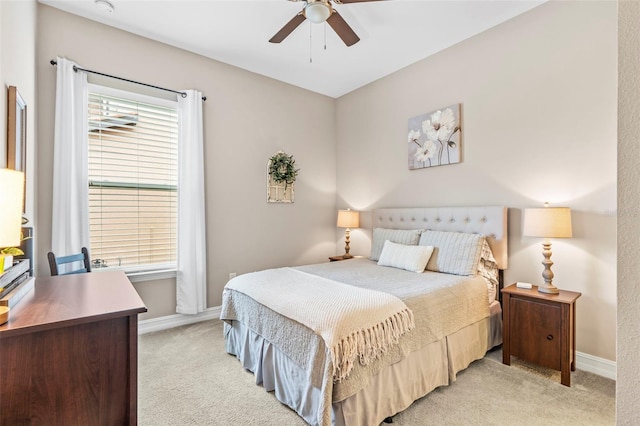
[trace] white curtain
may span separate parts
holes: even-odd
[[[177,300],[176,312],[183,314],[196,314],[206,309],[206,263],[204,175],[203,125],[202,114],[202,94],[195,90],[185,90],[187,97],[178,96],[178,116],[179,120],[178,143],[178,211],[177,278],[176,282]]]
[[[87,136],[88,126],[87,122],[88,88],[86,73],[73,71],[75,63],[66,59],[57,57],[57,66],[53,173],[52,192],[52,251],[58,256],[80,253],[82,246],[89,247],[88,191]]]

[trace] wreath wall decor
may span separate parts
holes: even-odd
[[[282,151],[277,151],[269,160],[267,166],[267,202],[277,202],[292,203],[294,200],[294,184],[300,169],[296,169],[295,160],[292,155],[289,155]]]

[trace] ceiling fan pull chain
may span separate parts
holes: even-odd
[[[310,63],[312,63],[312,25],[310,21],[309,23],[309,50],[310,54],[309,55]]]
[[[327,48],[326,39],[327,29],[327,25],[325,20],[324,25],[324,49],[326,52]]]

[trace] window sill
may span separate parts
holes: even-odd
[[[133,272],[127,273],[127,276],[132,283],[164,279],[176,278],[177,274],[177,269],[168,269],[166,270],[147,271],[139,272]]]
[[[132,283],[165,279],[176,278],[177,274],[177,269],[159,269],[161,270],[141,271],[135,271],[127,272],[125,269],[124,271],[128,278]],[[112,270],[118,270],[115,268],[103,268],[94,270],[97,272]]]

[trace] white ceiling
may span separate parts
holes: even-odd
[[[304,6],[303,2],[277,0],[110,0],[116,9],[110,13],[96,6],[93,0],[38,0],[44,4],[254,72],[332,97],[338,97],[409,65],[529,10],[546,0],[441,0],[394,0],[336,5],[336,9],[359,36],[360,42],[347,48],[328,25],[305,22],[280,44],[272,44],[267,41]],[[323,49],[326,28],[326,50]]]

